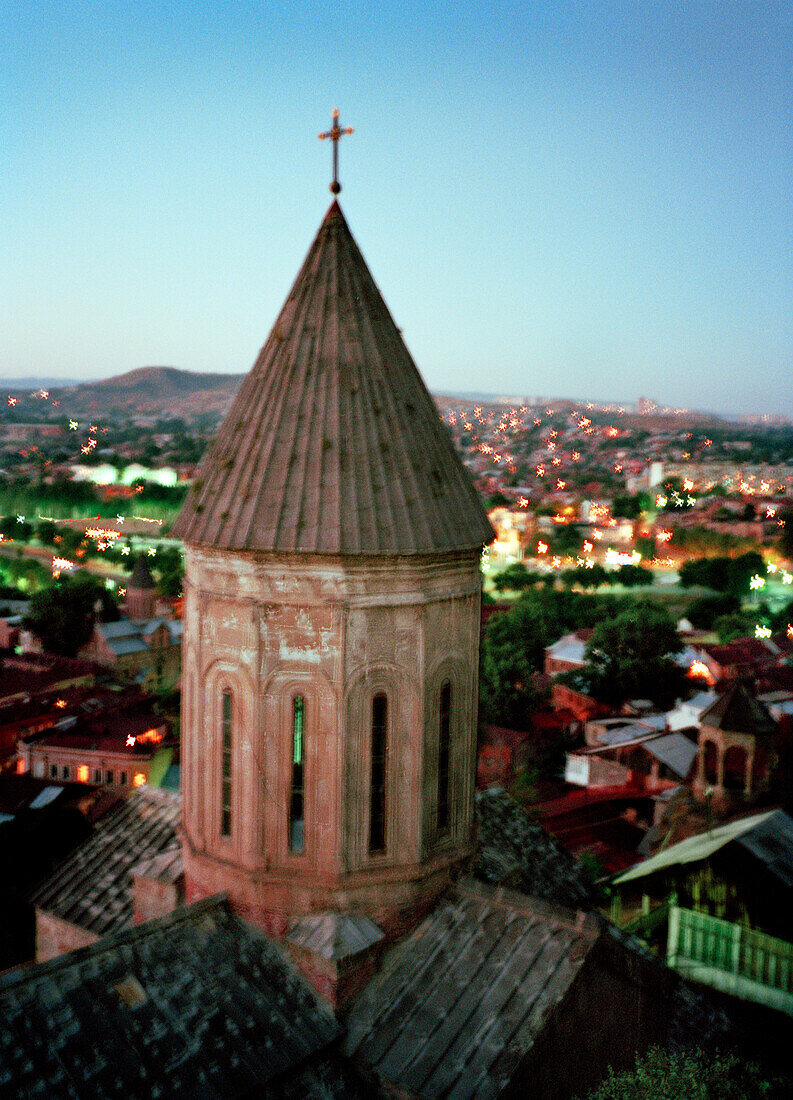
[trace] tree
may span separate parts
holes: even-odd
[[[750,590],[750,581],[753,576],[758,575],[765,577],[766,573],[766,564],[761,554],[756,551],[752,551],[731,560],[728,572],[729,576],[728,592],[729,591],[739,596],[748,594]]]
[[[520,600],[507,612],[493,616],[483,637],[481,655],[481,697],[483,717],[488,721],[514,728],[526,728],[530,712],[537,703],[538,697],[532,676],[542,665],[546,640],[545,622],[538,608],[524,600]]]
[[[608,1076],[599,1086],[588,1094],[586,1100],[700,1100],[777,1100],[789,1095],[790,1081],[770,1080],[756,1065],[742,1060],[732,1053],[712,1055],[699,1049],[673,1053],[655,1047],[637,1059],[633,1070],[616,1073],[610,1067]]]
[[[582,672],[592,695],[611,703],[619,703],[631,698],[648,698],[658,705],[670,706],[682,691],[684,674],[671,657],[683,649],[673,622],[665,610],[646,603],[638,603],[614,617],[597,624],[585,651],[587,666]]]
[[[739,610],[719,616],[713,621],[712,628],[723,645],[736,639],[746,637],[752,633],[755,622],[754,618],[743,612]]]
[[[536,583],[538,578],[526,568],[523,562],[518,561],[511,564],[493,577],[493,586],[499,593],[508,590],[515,591],[522,591]]]
[[[52,520],[43,520],[38,523],[35,530],[36,537],[41,544],[47,546],[51,546],[57,532],[57,526]]]
[[[112,616],[118,617],[118,611],[107,591],[92,578],[81,573],[72,576],[63,576],[47,587],[33,595],[24,623],[41,641],[45,651],[59,655],[73,657],[90,638],[97,618]]]
[[[654,582],[654,575],[651,570],[638,565],[624,564],[616,572],[616,581],[626,587],[640,587],[652,585]]]
[[[779,518],[782,525],[781,531],[778,542],[780,552],[788,561],[793,560],[793,508],[786,508],[782,510]]]
[[[685,613],[686,618],[697,628],[708,630],[712,628],[716,619],[722,616],[730,615],[740,610],[740,602],[737,596],[730,593],[725,593],[720,595],[704,596],[695,600],[690,604]]]

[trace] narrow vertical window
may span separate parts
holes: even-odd
[[[232,809],[232,695],[230,691],[224,691],[222,695],[222,712],[221,716],[222,736],[221,774],[222,778],[221,791],[221,835],[225,837],[231,837]]]
[[[298,695],[293,698],[292,721],[292,753],[289,807],[289,847],[292,852],[303,853],[305,849],[304,822],[305,806],[305,701],[303,695]]]
[[[369,852],[385,852],[386,844],[385,818],[387,731],[387,696],[379,692],[372,700],[371,753],[370,813],[369,834]]]
[[[447,680],[441,687],[440,698],[438,740],[438,778],[437,801],[437,830],[444,830],[448,827],[449,817],[449,769],[450,747],[451,705],[451,683]]]

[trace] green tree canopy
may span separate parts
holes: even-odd
[[[568,591],[559,592],[549,589],[530,589],[522,595],[508,611],[492,616],[482,639],[481,656],[481,715],[487,721],[515,728],[525,728],[531,711],[537,704],[537,695],[532,676],[543,668],[545,648],[569,630],[589,626],[615,615],[619,603],[612,597],[587,595]]]
[[[24,623],[39,639],[47,652],[72,657],[88,642],[97,619],[118,618],[118,612],[112,599],[104,588],[95,580],[86,574],[78,573],[72,576],[63,576],[47,587],[33,595]]]
[[[716,619],[722,616],[729,615],[740,610],[740,600],[734,594],[726,593],[718,595],[704,596],[693,601],[686,610],[685,615],[695,627],[707,630],[711,629]]]
[[[529,571],[523,562],[518,561],[511,564],[494,576],[493,581],[494,588],[499,592],[508,591],[522,591],[536,583],[539,579],[536,574]]]
[[[793,508],[788,507],[782,510],[779,518],[783,526],[782,526],[778,543],[781,554],[788,560],[793,560]]]
[[[790,1094],[791,1081],[771,1080],[755,1065],[741,1060],[733,1053],[713,1055],[700,1050],[670,1053],[656,1047],[637,1059],[635,1069],[617,1073],[610,1069],[608,1077],[587,1096],[586,1100],[762,1100],[778,1100]]]
[[[591,694],[610,703],[619,703],[631,698],[647,698],[662,706],[670,706],[682,690],[685,675],[672,658],[683,648],[673,622],[665,610],[646,603],[639,603],[596,625],[585,652],[588,664],[582,673]]]

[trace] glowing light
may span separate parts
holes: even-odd
[[[606,565],[622,565],[629,564],[638,565],[641,560],[641,556],[636,550],[631,553],[617,551],[610,547],[606,549],[605,560]]]
[[[69,420],[69,430],[76,431],[78,430],[78,422],[75,420]]]
[[[545,473],[545,471],[544,467],[540,465],[536,467],[536,476],[539,477],[543,477]]]
[[[657,541],[662,542],[667,542],[671,540],[673,534],[672,530],[665,529],[658,532],[656,536]]]
[[[85,536],[89,538],[100,539],[106,541],[113,541],[120,537],[120,532],[112,529],[98,528],[91,527],[85,529]]]
[[[19,523],[24,523],[25,519],[24,515],[17,514],[16,518],[16,522]]]
[[[616,438],[619,434],[619,430],[613,426],[609,426],[606,430],[606,435],[611,438]]]
[[[593,548],[593,543],[588,540],[584,540],[582,550],[583,548],[584,553],[588,554],[592,552]]]
[[[148,556],[152,557],[156,556],[156,549],[152,547],[150,547],[147,552]]]
[[[576,462],[580,461],[580,453],[576,451],[575,450],[572,454],[572,459],[575,463]]]
[[[692,479],[685,478],[683,482],[683,487],[684,491],[689,491],[693,490],[694,486]]]
[[[121,546],[121,554],[125,556],[130,555],[130,549],[129,545],[125,544]]]
[[[777,571],[777,567],[775,563],[769,562],[767,565],[767,571],[770,575]]]
[[[755,639],[765,639],[770,637],[772,633],[771,629],[760,624],[757,624],[755,628]]]
[[[548,553],[549,545],[542,541],[538,541],[537,547],[537,551],[536,551],[538,555],[544,555]]]
[[[134,747],[136,740],[135,736],[133,734],[129,734],[126,738],[125,743],[126,747]]]
[[[694,660],[691,664],[688,671],[688,676],[692,678],[703,678],[707,680],[711,680],[711,674],[707,665],[702,660]]]
[[[62,698],[56,699],[54,704],[56,708],[60,709],[64,709],[67,705],[66,700]]]
[[[561,560],[559,556],[554,556],[551,561],[551,565],[553,569],[561,569]]]
[[[52,567],[53,573],[60,572],[67,572],[73,570],[75,566],[73,562],[62,557],[54,556],[52,560]]]
[[[660,509],[664,508],[668,502],[668,498],[662,494],[656,494],[656,507]]]
[[[764,578],[758,574],[756,574],[751,577],[750,582],[750,590],[757,590],[762,589],[765,585],[765,578]]]
[[[134,774],[133,781],[133,786],[137,788],[143,786],[146,782],[146,778],[144,773],[140,772]]]
[[[77,778],[79,782],[87,783],[89,778],[89,767],[85,764],[80,764],[77,769]]]
[[[524,508],[528,507],[528,502],[529,504],[528,498],[524,497],[519,497],[518,504],[520,508]]]
[[[136,741],[139,743],[152,743],[159,744],[163,738],[162,732],[156,728],[151,728],[136,736]]]
[[[119,587],[118,592],[119,596],[124,597],[127,593],[127,589],[123,587]]]
[[[563,479],[557,479],[556,484],[556,489],[560,491],[565,489],[566,483]]]
[[[8,399],[8,405],[11,406],[15,406],[17,403],[17,398],[16,398],[9,396]]]
[[[766,518],[771,519],[776,517],[777,513],[777,509],[774,507],[770,507],[766,509]]]
[[[785,570],[782,575],[782,583],[785,585],[790,585],[793,581],[793,575]]]

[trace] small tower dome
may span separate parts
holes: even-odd
[[[130,619],[150,619],[154,617],[155,611],[156,585],[147,562],[145,554],[137,554],[127,588],[126,612]]]

